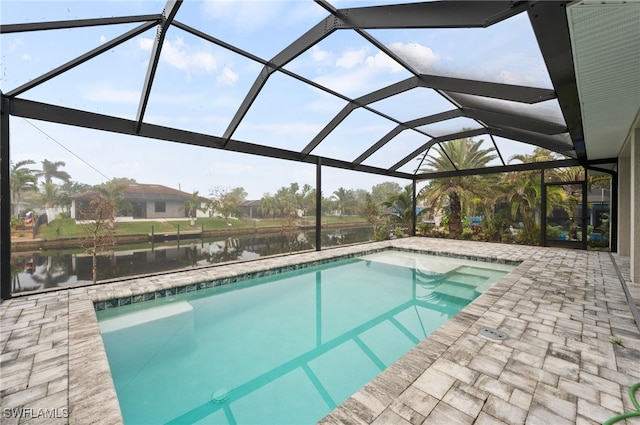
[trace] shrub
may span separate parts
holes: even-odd
[[[420,234],[425,235],[429,235],[434,229],[434,225],[431,223],[427,223],[423,222],[423,223],[418,224],[417,229]]]

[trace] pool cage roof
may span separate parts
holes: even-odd
[[[13,116],[225,150],[416,180],[435,177],[578,165],[614,164],[616,155],[587,154],[566,2],[504,1],[442,1],[400,4],[370,0],[339,2],[340,8],[325,0],[310,2],[188,2],[169,0],[166,4],[153,1],[92,3],[84,11],[79,2],[58,2],[52,15],[42,17],[35,11],[26,17],[9,14],[12,2],[3,3],[3,21],[0,27],[3,45],[2,109]],[[436,173],[423,165],[423,156],[447,155],[445,150],[435,148],[446,141],[471,137],[495,152],[495,160],[481,169],[466,169],[449,158],[450,170]],[[46,44],[60,34],[73,37],[74,43],[62,41],[47,70],[16,71],[25,57],[11,56],[10,46],[25,41]],[[108,96],[82,96],[75,82],[80,72],[90,73],[94,82],[108,81],[105,91],[133,101],[127,103],[107,100]],[[557,161],[527,164],[512,160],[513,155],[532,152],[539,147],[556,154]],[[179,120],[177,115],[196,115],[204,111],[215,119]],[[136,46],[143,59],[122,54],[127,47]],[[172,96],[176,100],[168,113],[160,109]],[[86,40],[100,34],[100,43],[92,47]],[[174,73],[183,70],[187,78],[176,78]],[[340,48],[343,54],[331,56]]]

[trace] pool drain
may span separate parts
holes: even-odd
[[[225,389],[221,389],[215,392],[214,392],[211,398],[213,402],[217,403],[221,403],[225,401],[226,400],[228,395],[228,391]]]
[[[501,331],[495,329],[484,327],[479,329],[479,333],[484,336],[492,339],[499,340],[504,340],[508,338],[507,334]]]

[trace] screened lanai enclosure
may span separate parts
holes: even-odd
[[[250,199],[298,180],[315,188],[316,205],[340,187],[392,180],[412,189],[415,233],[416,194],[426,181],[448,177],[540,170],[542,211],[546,211],[546,193],[559,183],[546,180],[545,170],[576,166],[584,170],[581,178],[563,183],[575,186],[579,207],[576,219],[587,220],[587,178],[594,174],[612,175],[611,206],[616,209],[617,153],[625,137],[602,139],[602,131],[628,128],[635,116],[622,106],[636,92],[619,90],[616,95],[621,105],[600,105],[598,110],[587,108],[579,95],[599,96],[587,73],[577,78],[575,63],[589,67],[596,48],[600,65],[624,73],[624,60],[609,50],[600,34],[599,44],[590,39],[592,2],[510,1],[442,1],[409,3],[405,1],[147,1],[37,2],[3,1],[1,9],[2,80],[2,215],[2,299],[11,294],[11,206],[10,167],[23,161],[62,163],[74,181],[95,185],[124,176],[149,184],[171,184],[192,193],[217,185],[254,186]],[[459,162],[446,143],[458,139],[476,140],[491,158],[480,167]],[[635,18],[621,6],[610,16],[622,33],[635,31]],[[315,207],[315,249],[321,249],[322,211]],[[615,251],[616,213],[611,211],[611,245]],[[271,178],[275,183],[270,189],[260,185]],[[587,133],[598,143],[585,143]]]

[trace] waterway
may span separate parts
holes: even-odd
[[[239,260],[246,260],[267,256],[315,249],[315,231],[302,232],[242,235],[236,237],[204,239],[194,239],[151,244],[147,243],[128,245],[120,245],[98,257],[98,281],[141,275],[167,272],[175,270],[222,263]],[[12,272],[12,293],[92,283],[92,258],[82,248],[27,252],[12,252],[11,268]],[[333,229],[322,232],[322,248],[371,241],[373,237],[372,227]]]

